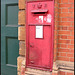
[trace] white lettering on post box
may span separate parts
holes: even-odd
[[[43,26],[36,26],[36,38],[43,38]]]
[[[47,17],[47,21],[45,22],[50,23],[51,23],[52,18],[51,14],[48,14]]]
[[[43,16],[39,16],[39,23],[43,23]]]

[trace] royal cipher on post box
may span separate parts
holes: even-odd
[[[46,0],[42,1],[34,1],[26,2],[26,67],[33,68],[37,69],[46,70],[52,71],[53,61],[53,45],[54,29],[54,0]]]

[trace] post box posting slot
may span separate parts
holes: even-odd
[[[31,10],[31,13],[34,14],[43,14],[41,15],[46,14],[47,14],[48,10],[49,9],[43,9],[39,10]]]
[[[53,54],[53,34],[54,36],[53,32],[54,28],[53,30],[54,26],[54,1],[52,0],[50,1],[41,1],[27,2],[26,7],[26,14],[27,12],[26,19],[26,67],[35,68],[41,69],[44,70],[50,70],[50,71],[52,70]]]

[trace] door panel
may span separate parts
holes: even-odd
[[[18,22],[18,19],[17,18],[18,5],[17,4],[8,4],[6,5],[6,15],[7,17],[6,17],[6,23],[7,25],[17,25]],[[15,14],[15,16],[13,16]],[[13,15],[12,14],[13,14]]]
[[[17,58],[19,55],[19,48],[18,33],[18,0],[1,0],[1,75],[17,75]]]
[[[50,44],[51,38],[50,40],[51,36],[51,32],[50,34],[51,30],[51,26],[43,26],[43,35],[44,33],[43,38],[39,39],[40,38],[35,38],[36,34],[36,28],[35,30],[36,26],[29,26],[29,60],[28,64],[31,66],[35,66],[39,67],[50,68],[50,58],[49,60],[50,56],[50,48],[51,42]]]
[[[7,61],[6,59],[6,64],[9,64],[10,66],[14,65],[13,66],[17,65],[17,62],[12,62],[15,61],[16,61],[17,55],[16,55],[18,51],[19,50],[16,50],[18,46],[16,45],[18,45],[18,41],[17,38],[13,37],[7,37],[6,40],[6,57]],[[11,44],[11,42],[12,42],[12,43]],[[13,56],[13,57],[12,58],[12,56]]]

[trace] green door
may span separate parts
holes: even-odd
[[[19,48],[18,33],[18,9],[19,11],[18,6],[18,0],[1,0],[1,75],[17,75],[17,58],[19,55]]]

